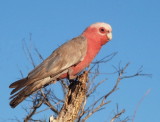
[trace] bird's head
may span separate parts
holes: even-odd
[[[112,39],[112,29],[110,25],[106,23],[96,23],[91,25],[83,32],[82,36],[83,35],[86,37],[99,43],[102,45],[103,45]]]

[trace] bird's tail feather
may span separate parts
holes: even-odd
[[[23,78],[23,79],[13,82],[9,87],[10,88],[15,88],[19,86],[20,84],[24,84],[27,80],[27,78]]]
[[[34,92],[45,86],[51,84],[49,83],[55,80],[55,78],[53,78],[47,77],[47,78],[40,80],[37,81],[27,86],[22,89],[17,93],[10,97],[10,99],[12,99],[10,103],[10,105],[13,109],[14,108],[20,103],[27,97],[33,93]]]

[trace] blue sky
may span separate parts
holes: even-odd
[[[97,22],[105,22],[111,24],[113,31],[113,40],[103,47],[96,59],[97,60],[113,52],[118,52],[117,56],[110,62],[99,67],[101,72],[114,72],[112,65],[118,66],[120,61],[123,65],[130,61],[130,65],[127,70],[128,74],[136,72],[139,67],[143,66],[144,73],[152,74],[152,78],[144,77],[139,77],[125,80],[121,82],[119,88],[121,88],[108,99],[113,102],[106,106],[106,109],[101,112],[97,113],[88,120],[88,122],[96,121],[107,122],[112,115],[117,103],[121,109],[123,108],[127,109],[125,115],[132,117],[137,104],[148,89],[152,90],[145,98],[140,105],[136,115],[135,122],[159,122],[159,118],[160,114],[159,110],[160,102],[160,77],[159,73],[160,63],[160,58],[159,54],[160,50],[160,13],[159,15],[160,7],[160,1],[156,0],[83,0],[77,1],[73,0],[61,1],[62,0],[57,1],[49,0],[45,1],[39,0],[28,0],[24,1],[20,0],[15,0],[13,1],[10,0],[0,1],[0,77],[0,90],[1,88],[0,96],[1,100],[0,107],[0,121],[10,121],[16,116],[21,119],[27,114],[22,109],[22,105],[25,105],[25,103],[20,104],[17,108],[13,109],[9,107],[9,96],[11,90],[8,88],[9,84],[21,77],[19,71],[20,68],[25,75],[33,68],[27,59],[22,46],[22,41],[24,38],[32,51],[33,49],[33,45],[37,47],[39,51],[43,56],[45,58],[50,55],[53,50],[66,41],[81,34],[84,29],[91,24]],[[95,95],[98,96],[102,95],[109,89],[111,89],[115,81],[116,77],[104,75],[100,75],[97,79],[97,82],[104,78],[113,77],[107,81],[96,91]],[[32,33],[32,43],[29,39],[29,34]],[[52,114],[46,112],[44,116],[48,116]],[[39,62],[38,58],[35,58],[37,65]]]

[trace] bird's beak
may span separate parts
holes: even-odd
[[[107,32],[107,36],[110,41],[112,38],[112,32],[108,33]]]

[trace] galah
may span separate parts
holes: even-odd
[[[52,54],[40,64],[29,73],[27,77],[20,80],[16,81],[9,86],[10,88],[14,88],[11,93],[11,100],[10,105],[13,109],[27,97],[36,91],[54,82],[64,78],[74,79],[76,75],[89,65],[100,50],[102,46],[112,39],[112,29],[110,25],[106,23],[95,23],[86,28],[81,35],[70,40],[65,43],[55,50],[54,50]]]

